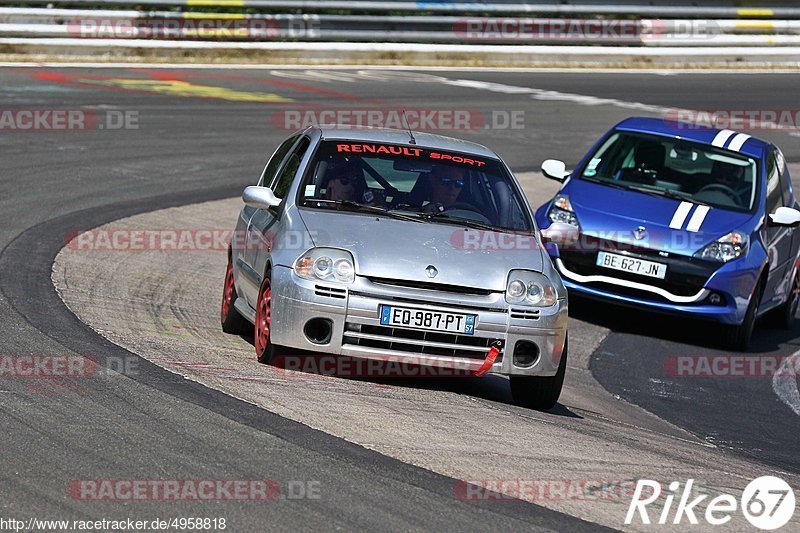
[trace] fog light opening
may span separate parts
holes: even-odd
[[[525,368],[533,366],[538,360],[540,353],[538,345],[529,341],[518,341],[515,345],[513,355],[513,362],[515,366],[520,367],[525,367]]]
[[[712,305],[723,305],[724,303],[724,299],[722,295],[718,293],[714,292],[709,297],[709,303]]]
[[[312,343],[320,345],[327,344],[330,342],[332,335],[332,329],[333,325],[332,320],[324,318],[314,318],[305,323],[304,330],[303,330],[307,339]]]

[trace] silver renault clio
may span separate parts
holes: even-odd
[[[268,161],[257,185],[244,189],[244,203],[231,244],[221,310],[222,330],[235,334],[253,333],[258,360],[266,364],[289,351],[323,353],[352,358],[466,370],[476,376],[491,373],[509,376],[513,398],[517,404],[547,410],[557,403],[563,384],[567,355],[567,293],[543,246],[568,238],[571,226],[554,225],[542,236],[535,225],[532,211],[515,177],[497,154],[481,145],[431,134],[396,130],[321,125],[300,131],[283,142]]]

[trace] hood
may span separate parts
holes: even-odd
[[[695,204],[691,202],[628,191],[582,181],[579,187],[571,187],[563,192],[568,195],[579,221],[583,234],[657,250],[661,250],[678,255],[691,256],[709,243],[736,229],[749,233],[746,227],[755,215]],[[635,238],[636,231],[642,225],[646,231],[642,239]]]
[[[534,236],[475,230],[437,222],[414,222],[345,212],[303,209],[301,215],[316,245],[346,249],[354,255],[357,275],[369,277],[450,285],[505,292],[509,269],[542,270],[542,252]],[[438,272],[434,278],[429,277],[425,269],[432,264]]]

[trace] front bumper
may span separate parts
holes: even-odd
[[[646,278],[639,282],[616,278],[614,271],[599,275],[581,275],[572,271],[558,258],[554,258],[554,262],[568,291],[591,298],[609,300],[619,304],[647,308],[657,312],[695,317],[712,320],[723,324],[738,325],[743,322],[750,298],[758,278],[759,270],[749,266],[743,262],[734,262],[723,265],[693,294],[680,295],[669,292],[660,287],[649,285]],[[711,295],[717,295],[721,302],[716,304],[711,302]]]
[[[291,268],[277,266],[272,269],[272,287],[273,291],[271,337],[275,344],[298,350],[335,354],[360,358],[457,369],[475,372],[481,367],[493,343],[502,341],[503,351],[491,368],[490,373],[507,375],[552,376],[556,374],[562,355],[567,332],[567,301],[562,299],[550,308],[514,307],[506,303],[504,293],[478,294],[461,294],[374,282],[358,275],[353,284],[347,286],[302,279]],[[380,304],[400,305],[416,308],[477,315],[474,335],[438,334],[380,325]],[[305,326],[311,319],[328,319],[332,325],[332,334],[326,343],[314,343],[304,333]],[[534,342],[540,352],[533,363],[523,367],[515,364],[513,354],[518,341]]]

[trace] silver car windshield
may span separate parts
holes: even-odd
[[[413,146],[405,146],[357,141],[324,141],[318,149],[299,190],[300,205],[307,207],[369,212],[373,214],[382,210],[396,216],[413,217],[432,222],[518,231],[528,231],[533,227],[512,179],[499,161],[472,155]]]
[[[756,184],[757,168],[755,159],[702,144],[668,137],[616,132],[605,141],[587,163],[580,177],[585,180],[650,194],[670,197],[730,210],[751,212],[755,204],[757,189]]]

